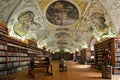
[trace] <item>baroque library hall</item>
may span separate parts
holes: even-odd
[[[0,80],[120,80],[120,0],[0,0]]]

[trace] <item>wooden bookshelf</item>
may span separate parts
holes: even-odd
[[[4,26],[0,24],[0,76],[4,76],[5,75],[10,74],[23,69],[28,68],[28,64],[30,63],[30,59],[31,55],[37,56],[41,56],[42,54],[42,50],[37,47],[37,43],[33,41],[29,40],[28,39],[28,43],[22,42],[22,41],[8,36],[8,31],[7,27]]]
[[[36,56],[42,56],[43,54],[43,50],[37,47],[37,43],[32,40],[28,40],[30,39],[26,40],[27,45],[28,43],[27,47],[28,51],[28,55],[31,56],[35,57]]]
[[[28,45],[19,40],[9,37],[7,39],[7,55],[8,53],[7,60],[8,58],[7,63],[7,70],[8,68],[7,72],[9,72],[6,74],[11,74],[12,73],[23,69],[23,67],[28,65],[29,58],[27,54],[28,54],[27,46]]]
[[[107,39],[103,41],[99,42],[94,45],[95,51],[95,64],[101,67],[103,64],[103,55],[104,51],[106,48],[110,49],[112,54],[111,55],[112,59],[111,60],[111,66],[115,68],[120,68],[120,38],[110,38],[108,39]],[[114,70],[113,71],[114,73]]]
[[[81,63],[84,64],[86,62],[89,62],[90,61],[91,54],[91,50],[88,48],[84,49],[82,49],[81,52]],[[89,60],[89,61],[88,61],[88,60]]]
[[[6,38],[8,34],[8,30],[6,26],[0,24],[0,75],[6,75],[7,73],[8,72],[4,71],[7,67],[6,60],[7,62],[7,42]]]

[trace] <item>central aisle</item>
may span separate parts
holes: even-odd
[[[5,80],[13,80],[11,79],[16,80],[105,80],[107,79],[102,79],[102,76],[101,71],[98,70],[90,67],[90,65],[86,65],[78,64],[72,61],[67,61],[67,72],[59,72],[59,66],[58,61],[53,61],[52,66],[53,64],[53,76],[46,76],[43,74],[39,73],[39,75],[36,75],[36,77],[34,79],[27,74],[27,69],[13,74],[7,76],[7,78],[10,78]],[[115,80],[119,80],[117,79],[112,79]],[[108,79],[106,80],[111,80],[109,79]]]
[[[90,65],[84,65],[78,64],[72,61],[67,61],[67,72],[59,72],[59,69],[58,62],[54,62],[55,64],[53,67],[54,71],[53,69],[53,75],[52,79],[49,79],[52,77],[45,77],[45,80],[97,80],[101,80],[102,78],[101,72],[97,70],[90,67]]]

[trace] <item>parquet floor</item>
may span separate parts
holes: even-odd
[[[37,72],[35,78],[30,77],[27,73],[27,69],[19,72],[13,73],[15,74],[11,74],[5,77],[7,78],[3,80],[120,80],[120,75],[114,75],[113,74],[112,79],[102,79],[102,75],[101,71],[98,70],[90,67],[90,65],[86,65],[78,64],[72,61],[67,61],[67,72],[59,72],[59,68],[58,63],[57,61],[53,61],[52,63],[53,67],[53,76],[46,76],[45,74]]]

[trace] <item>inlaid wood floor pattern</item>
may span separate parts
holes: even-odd
[[[90,65],[84,65],[76,63],[72,61],[66,61],[67,63],[67,72],[59,72],[59,66],[58,61],[54,61],[52,62],[53,68],[53,76],[46,76],[45,74],[38,72],[40,71],[36,72],[35,78],[32,78],[32,77],[28,75],[27,69],[23,70],[24,71],[17,72],[13,74],[11,74],[5,77],[7,78],[3,80],[119,80],[120,80],[120,75],[116,75],[112,76],[112,79],[104,79],[102,78],[102,74],[101,71],[98,70],[94,68],[91,68]]]

